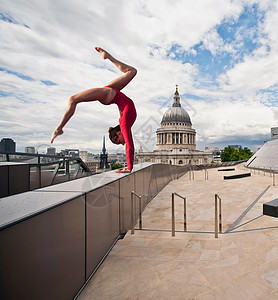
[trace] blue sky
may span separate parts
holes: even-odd
[[[121,73],[108,62],[103,60],[92,47],[101,46],[118,58],[136,67],[139,74],[123,91],[134,100],[138,113],[138,118],[133,128],[136,151],[141,145],[146,151],[155,150],[156,132],[164,112],[171,106],[176,83],[178,84],[183,106],[189,113],[194,128],[197,132],[197,148],[202,150],[205,146],[222,148],[229,144],[240,144],[255,150],[266,140],[270,140],[270,128],[278,126],[278,36],[277,32],[278,14],[277,1],[241,0],[174,1],[170,4],[167,0],[103,1],[64,1],[30,0],[27,5],[18,0],[13,1],[1,0],[0,12],[1,39],[0,48],[0,90],[1,112],[0,130],[1,138],[10,137],[16,141],[18,151],[24,151],[24,147],[48,144],[51,134],[63,115],[68,99],[71,95],[89,88],[103,86]],[[74,148],[96,152],[101,151],[103,135],[107,137],[107,127],[117,124],[119,116],[116,106],[105,107],[95,102],[79,105],[74,116],[66,126],[64,135],[57,138],[54,145],[57,149]],[[107,140],[107,148],[111,153],[125,150],[112,144]]]

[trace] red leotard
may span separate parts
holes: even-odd
[[[127,165],[127,167],[130,171],[133,169],[134,155],[134,147],[132,135],[131,128],[134,123],[136,119],[137,114],[136,111],[133,101],[124,94],[118,90],[109,86],[105,86],[113,89],[116,93],[116,94],[114,98],[110,104],[114,103],[117,104],[121,114],[119,124],[125,141]]]

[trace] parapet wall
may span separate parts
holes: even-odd
[[[121,234],[125,234],[131,228],[131,190],[142,196],[143,207],[173,179],[178,178],[188,170],[187,166],[182,167],[169,165],[144,163],[135,166],[133,172],[129,174],[119,174],[112,171],[12,196],[0,199],[0,263],[1,267],[0,280],[0,299],[73,299],[92,275],[118,239]],[[138,203],[134,208],[135,218],[139,213]]]

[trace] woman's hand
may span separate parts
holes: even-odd
[[[127,168],[121,168],[119,169],[118,169],[114,172],[119,173],[130,173],[131,171]]]

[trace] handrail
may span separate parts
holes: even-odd
[[[205,170],[205,180],[208,180],[208,170],[207,169],[203,169]]]
[[[137,194],[135,191],[132,191],[131,194],[131,234],[134,234],[134,228],[135,224],[134,217],[134,194],[139,200],[139,229],[142,229],[142,209],[141,202],[142,196]]]
[[[175,195],[183,199],[184,201],[184,231],[187,231],[186,214],[186,197],[183,197],[177,193],[172,193],[172,236],[175,236],[175,212],[174,197]]]
[[[81,158],[77,157],[57,157],[49,155],[38,155],[32,154],[32,157],[36,157],[36,162],[28,160],[18,161],[20,163],[23,162],[25,166],[23,167],[19,166],[18,168],[25,168],[24,175],[19,175],[22,177],[24,176],[28,178],[27,182],[23,187],[16,191],[10,190],[9,185],[9,177],[7,177],[8,186],[7,190],[8,191],[1,195],[1,197],[17,194],[22,192],[29,191],[47,186],[52,185],[57,181],[63,181],[75,179],[89,175],[93,174],[89,167],[83,162]],[[9,155],[16,155],[27,157],[31,157],[28,153],[25,153],[25,156],[21,153],[4,153],[7,157],[7,165],[9,165],[9,162],[17,162],[17,160],[12,159]],[[45,162],[43,158],[50,158],[54,160]],[[46,178],[42,173],[44,173],[47,172],[47,180],[43,180]],[[58,180],[57,179],[58,175],[63,175],[63,178],[59,177]],[[3,154],[0,150],[0,155]],[[74,166],[73,168],[70,166]]]
[[[244,168],[246,168],[250,169],[251,175],[252,173],[256,174],[256,169],[258,173],[258,175],[262,175],[261,174],[260,172],[263,172],[263,176],[266,176],[266,172],[270,173],[269,174],[269,177],[272,178],[272,185],[275,186],[276,186],[275,174],[276,174],[274,169],[271,167],[268,168],[264,167],[248,167],[244,166]]]
[[[194,174],[193,169],[190,169],[189,172],[189,180],[194,180]]]
[[[222,213],[221,198],[217,195],[219,194],[215,194],[215,238],[218,238],[218,222],[219,224],[219,232],[222,233]],[[219,215],[218,212],[218,199],[219,201]]]

